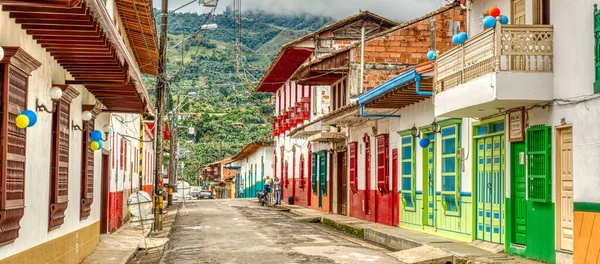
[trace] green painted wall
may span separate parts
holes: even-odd
[[[437,235],[468,242],[472,241],[473,221],[472,200],[471,196],[461,196],[461,200],[460,205],[461,207],[459,216],[450,215],[446,215],[443,209],[440,195],[437,196],[436,227],[437,228],[431,228],[423,225],[423,198],[421,193],[417,191],[416,198],[416,210],[413,211],[404,209],[401,204],[400,221],[400,227],[410,229],[423,231]]]
[[[554,203],[540,203],[528,201],[527,206],[528,213],[527,218],[527,243],[524,248],[513,244],[512,237],[514,226],[509,224],[506,225],[506,235],[505,252],[526,258],[539,260],[550,263],[556,263],[555,240],[555,207]],[[506,207],[507,219],[512,219],[513,215],[512,203],[510,198],[506,198]]]

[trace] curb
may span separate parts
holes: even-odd
[[[349,225],[337,222],[333,220],[329,219],[325,217],[321,217],[321,223],[339,230],[346,233],[356,236],[360,238],[365,239],[365,230],[364,228],[356,227]]]

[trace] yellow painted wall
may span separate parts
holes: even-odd
[[[576,212],[574,214],[575,223],[574,238],[574,264],[591,264],[600,263],[600,213],[588,212]]]
[[[37,263],[75,264],[79,263],[95,249],[99,242],[100,236],[100,222],[96,222],[88,226],[60,237],[31,248],[2,260],[0,260],[0,264],[26,263],[29,264]],[[79,242],[77,247],[77,239]]]

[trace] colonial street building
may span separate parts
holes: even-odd
[[[289,79],[305,63],[322,57],[359,42],[362,38],[372,36],[397,25],[397,23],[369,12],[361,12],[330,25],[283,46],[257,86],[255,91],[275,93],[275,115],[273,136],[275,140],[275,150],[273,174],[282,179],[283,187],[282,196],[285,203],[291,197],[295,204],[307,206],[326,212],[342,213],[344,209],[333,206],[331,176],[332,162],[329,143],[316,141],[312,143],[305,139],[290,138],[288,134],[292,129],[328,113],[330,108],[330,85],[341,77],[341,73],[329,72],[330,77],[326,83],[314,83],[300,84]],[[320,73],[305,79],[318,78]]]
[[[398,147],[402,137],[397,132],[410,129],[416,125],[425,126],[433,123],[433,105],[426,99],[432,95],[433,77],[433,63],[415,68],[410,67],[427,61],[426,55],[431,49],[443,51],[452,48],[451,39],[454,32],[464,29],[466,19],[465,12],[456,4],[451,4],[383,32],[367,38],[364,44],[358,43],[306,64],[303,71],[297,73],[292,79],[297,78],[299,83],[321,81],[330,76],[323,74],[317,78],[307,79],[307,77],[322,72],[338,71],[341,76],[330,87],[331,112],[291,132],[290,138],[307,138],[310,142],[323,141],[332,144],[333,173],[334,191],[334,204],[341,208],[348,208],[347,214],[354,217],[388,225],[398,225],[402,222],[421,231],[423,225],[420,200],[422,195],[420,182],[410,178],[403,179],[409,188],[403,196],[412,203],[405,207],[400,202],[398,177],[394,167],[399,161]],[[401,84],[405,86],[394,94],[387,95],[376,103],[366,105],[365,99],[370,102],[382,96],[387,89],[396,89]],[[454,237],[455,224],[446,234]],[[430,201],[435,204],[435,194]],[[434,213],[434,208],[425,211]],[[375,96],[364,95],[370,93]]]
[[[123,195],[111,204],[109,194],[124,190],[131,192],[140,186],[151,182],[144,174],[143,168],[153,162],[151,144],[140,145],[140,140],[147,140],[140,114],[151,113],[153,109],[141,80],[141,73],[157,75],[157,56],[152,5],[148,1],[92,0],[29,1],[23,0],[0,0],[0,32],[0,46],[4,52],[0,59],[0,96],[1,100],[0,151],[2,162],[0,172],[0,263],[78,263],[98,245],[100,232],[107,232],[109,225],[109,205],[124,209]],[[32,110],[26,119],[19,115],[25,110]],[[116,143],[124,138],[131,142]],[[114,162],[117,155],[121,160]]]
[[[257,197],[257,191],[263,191],[266,177],[267,175],[272,180],[274,179],[273,172],[274,165],[273,161],[274,153],[273,141],[272,138],[262,138],[247,144],[235,155],[231,158],[231,162],[228,168],[237,170],[235,181],[235,197],[244,198],[248,198]]]

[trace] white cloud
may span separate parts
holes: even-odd
[[[317,15],[330,16],[336,19],[342,18],[356,13],[360,10],[368,10],[372,12],[397,21],[406,21],[418,17],[434,10],[442,6],[447,1],[443,0],[242,0],[242,10],[264,10],[282,14],[297,14],[308,13]],[[196,2],[181,10],[183,12],[197,12],[201,13],[208,12],[211,8],[203,7]],[[181,6],[192,0],[169,0],[169,9],[172,10]],[[220,0],[218,5],[217,12],[222,12],[226,6],[231,4],[232,0]],[[160,9],[161,0],[153,0],[156,8]]]

